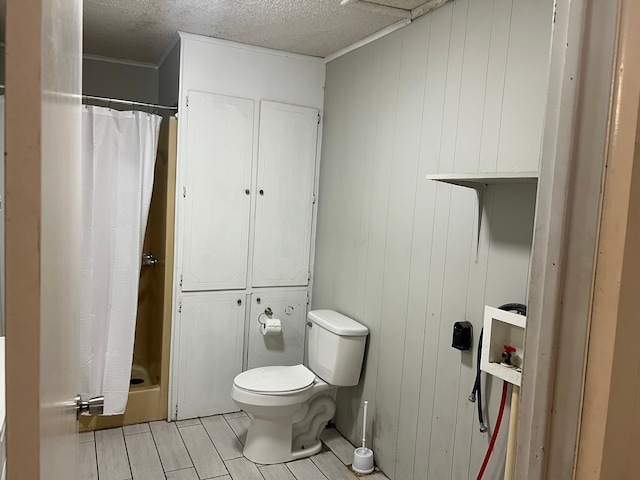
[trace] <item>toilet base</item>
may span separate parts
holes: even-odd
[[[326,424],[333,416],[335,412],[335,403],[332,397],[321,394],[313,397],[305,407],[302,419],[294,423],[294,416],[265,417],[254,414],[249,427],[243,453],[245,457],[255,463],[264,464],[273,464],[286,462],[308,457],[320,452],[323,447],[319,437]]]
[[[260,464],[270,464],[283,463],[310,456],[320,452],[322,448],[321,440],[317,440],[304,448],[305,449],[292,450],[292,423],[277,422],[261,419],[254,418],[249,429],[243,452],[243,455],[252,462]]]

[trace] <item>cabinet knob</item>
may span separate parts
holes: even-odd
[[[237,300],[237,305],[240,306],[242,305],[242,300],[240,299]]]
[[[250,195],[250,191],[249,189],[245,189],[245,193],[246,195]]]
[[[262,197],[264,195],[264,191],[265,190],[261,189],[260,188],[259,193]]]
[[[256,303],[259,304],[261,303],[261,299],[259,298],[260,297],[256,298]]]

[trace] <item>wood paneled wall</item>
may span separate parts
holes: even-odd
[[[535,185],[503,185],[487,187],[481,203],[482,228],[478,237],[478,201],[474,190],[426,181],[426,173],[538,170],[547,81],[552,1],[528,2],[524,0],[456,0],[402,29],[329,63],[327,69],[314,282],[312,308],[333,308],[369,326],[370,333],[361,382],[357,387],[339,389],[336,427],[354,443],[360,443],[362,400],[370,400],[373,426],[369,440],[379,465],[392,480],[475,478],[490,438],[478,430],[475,404],[468,402],[475,375],[475,350],[461,353],[450,346],[454,321],[471,320],[476,338],[481,330],[483,306],[526,301],[535,201]],[[494,426],[501,384],[487,379],[485,398],[489,405],[486,423]],[[504,430],[486,478],[497,476],[504,459]]]

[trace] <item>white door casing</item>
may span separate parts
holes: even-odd
[[[184,223],[184,254],[182,263],[183,291],[199,291],[241,289],[246,287],[247,257],[249,235],[252,153],[253,147],[254,101],[192,91],[189,95],[187,118],[187,139],[186,158],[181,159],[185,166],[185,185],[181,194],[185,196]]]
[[[309,261],[311,237],[317,136],[319,113],[317,109],[263,101],[261,105],[258,155],[257,192],[256,202],[252,284],[257,287],[264,286],[286,286],[307,285],[309,280]]]
[[[245,307],[245,292],[238,292],[212,292],[187,294],[183,295],[180,317],[180,339],[177,382],[178,386],[178,420],[231,412],[238,409],[230,398],[234,377],[242,371]]]
[[[295,365],[303,363],[305,342],[305,326],[307,307],[307,290],[289,291],[278,290],[266,292],[254,291],[251,298],[251,308],[249,322],[248,343],[248,369],[264,366],[283,365]],[[263,322],[266,316],[262,315],[268,307],[272,309],[273,317],[281,321],[281,335],[263,336],[260,329],[259,318]]]

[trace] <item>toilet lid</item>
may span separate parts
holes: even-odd
[[[236,386],[244,390],[263,393],[285,393],[304,389],[313,384],[316,375],[303,365],[296,365],[294,366],[272,366],[256,368],[246,371],[236,376],[234,382]]]

